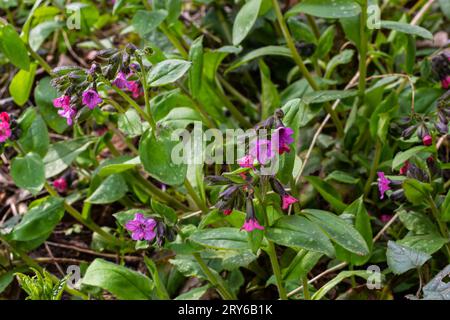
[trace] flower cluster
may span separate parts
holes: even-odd
[[[280,205],[282,210],[286,210],[299,200],[289,194],[275,175],[264,175],[258,170],[260,166],[265,165],[277,155],[280,155],[291,151],[291,145],[294,141],[292,128],[286,127],[281,120],[284,115],[281,110],[277,110],[274,115],[255,128],[257,131],[262,130],[272,130],[270,137],[256,139],[250,142],[248,153],[237,162],[241,168],[237,171],[241,181],[222,176],[210,176],[206,178],[210,185],[219,185],[226,186],[223,191],[219,194],[218,200],[215,205],[224,215],[228,215],[232,213],[234,208],[238,210],[245,206],[246,214],[245,222],[241,229],[248,231],[252,231],[256,229],[263,230],[264,228],[259,222],[256,216],[253,201],[257,189],[264,185],[270,186],[274,192],[278,194],[281,198]]]
[[[67,124],[71,126],[77,115],[80,108],[85,107],[91,110],[102,104],[104,100],[100,95],[97,88],[105,85],[109,86],[111,85],[123,90],[129,90],[134,98],[139,98],[143,92],[140,83],[134,79],[139,68],[137,64],[131,62],[136,49],[130,45],[126,49],[122,50],[110,49],[99,52],[95,61],[88,70],[78,67],[62,67],[56,68],[53,72],[56,76],[52,81],[53,86],[57,88],[58,91],[64,93],[59,97],[53,100],[54,107],[60,109],[57,114],[67,119]]]

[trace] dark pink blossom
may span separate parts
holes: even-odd
[[[294,142],[294,138],[292,136],[294,132],[292,128],[282,126],[278,128],[277,128],[273,134],[272,137],[272,141],[278,141],[278,152],[281,156],[284,152],[290,152],[290,148],[289,145]]]
[[[291,204],[298,202],[298,199],[286,193],[286,194],[282,196],[282,209],[284,210],[288,209]]]
[[[2,143],[9,139],[11,135],[10,123],[9,125],[9,123],[5,121],[1,121],[0,124],[0,143]]]
[[[241,230],[246,230],[244,231],[250,232],[256,229],[263,230],[264,230],[264,227],[260,225],[256,218],[251,218],[247,220],[246,220],[244,224],[241,228]]]
[[[408,169],[410,164],[409,165],[409,161],[405,161],[405,163],[403,165],[400,169],[399,173],[402,175],[406,175]]]
[[[224,211],[223,209],[223,214],[227,216],[231,214],[233,210],[231,209],[225,209]]]
[[[132,233],[132,239],[137,241],[140,240],[145,240],[150,241],[154,239],[156,235],[155,229],[156,225],[156,221],[151,218],[145,218],[142,213],[137,213],[134,218],[126,223],[125,228]]]
[[[450,76],[446,76],[445,78],[441,80],[441,85],[443,89],[448,89],[450,86]]]
[[[90,89],[85,91],[84,91],[82,95],[82,103],[87,106],[88,106],[88,108],[92,110],[93,109],[98,105],[103,102],[102,98],[100,98],[99,94],[94,89]]]
[[[5,122],[9,123],[10,122],[10,118],[8,113],[4,112],[1,112],[0,115],[0,120],[1,122]]]
[[[143,93],[141,88],[138,82],[139,81],[128,81],[127,84],[128,91],[129,89],[132,94],[132,97],[136,99],[140,97]]]
[[[68,107],[65,107],[61,110],[58,111],[58,114],[62,117],[66,118],[67,122],[67,123],[69,126],[73,124],[73,119],[75,116],[77,112],[76,109],[70,106],[66,106]]]
[[[427,134],[427,135],[424,136],[422,140],[422,141],[425,146],[429,146],[432,145],[433,140],[431,136]]]
[[[385,223],[389,222],[392,218],[392,215],[384,214],[380,217],[381,222]]]
[[[127,78],[124,72],[120,71],[117,75],[115,79],[112,83],[115,86],[120,89],[124,89],[127,88],[128,82]]]
[[[56,190],[60,193],[62,193],[66,191],[68,187],[67,181],[63,178],[61,177],[53,182],[53,185]]]
[[[53,100],[53,103],[54,107],[59,108],[66,108],[70,107],[70,96],[64,95],[62,96],[57,98]]]
[[[384,197],[385,192],[391,189],[389,185],[390,185],[390,180],[386,178],[383,172],[378,172],[378,186],[380,194],[380,199],[383,199]]]
[[[237,160],[237,164],[238,163],[240,167],[247,168],[253,168],[254,158],[250,155],[246,155],[240,159]]]

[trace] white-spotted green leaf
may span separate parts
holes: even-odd
[[[250,0],[245,3],[238,13],[236,17],[233,25],[232,36],[232,41],[235,46],[241,43],[245,38],[250,31],[254,24],[258,16],[262,0]]]
[[[149,86],[154,87],[166,85],[172,83],[176,81],[180,78],[187,72],[191,65],[188,61],[176,59],[169,59],[161,62],[155,65],[151,70],[148,75],[148,82]]]
[[[386,253],[387,261],[388,265],[392,271],[396,274],[401,274],[409,270],[421,267],[423,264],[431,258],[431,255],[420,251],[415,250],[409,247],[397,244],[393,241],[388,241],[388,247]]]

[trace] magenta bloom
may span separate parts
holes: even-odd
[[[87,106],[88,106],[88,108],[92,110],[93,109],[99,104],[103,102],[103,101],[98,94],[94,89],[91,89],[84,91],[82,95],[82,103]]]
[[[128,82],[125,73],[124,74],[121,70],[117,75],[115,79],[112,83],[112,84],[120,89],[122,89],[127,88]]]
[[[432,140],[433,141],[431,136],[429,135],[425,135],[422,140],[422,141],[425,146],[429,146],[432,144]]]
[[[282,209],[284,210],[288,209],[291,204],[298,202],[298,199],[286,193],[286,194],[282,196]]]
[[[71,107],[72,106],[67,106],[69,107],[65,107],[63,110],[59,110],[58,113],[60,116],[66,118],[67,122],[67,123],[69,126],[73,124],[73,119],[75,116],[77,112],[77,110],[76,109]]]
[[[66,108],[70,107],[70,96],[64,95],[62,96],[57,98],[53,100],[53,103],[54,107],[59,108]]]
[[[389,222],[392,218],[392,215],[384,214],[380,217],[381,222],[385,223]]]
[[[409,161],[405,161],[405,162],[401,168],[400,167],[399,173],[402,175],[406,175],[408,169],[410,164],[409,165]]]
[[[241,228],[241,230],[246,230],[244,231],[250,232],[256,229],[263,230],[264,230],[264,227],[260,225],[256,218],[251,218],[247,220],[246,220],[244,224]]]
[[[252,156],[250,155],[246,155],[240,159],[237,160],[237,164],[238,163],[240,167],[247,168],[251,168],[255,167],[253,165],[254,160]]]
[[[225,209],[224,211],[223,209],[223,214],[227,216],[231,214],[233,210],[231,209]]]
[[[448,89],[450,86],[450,76],[446,76],[445,78],[441,80],[441,85],[443,89]]]
[[[281,156],[284,152],[290,152],[290,149],[289,144],[293,143],[294,142],[294,138],[292,136],[294,132],[292,128],[286,127],[280,126],[282,127],[277,128],[272,136],[272,141],[278,141],[278,152]]]
[[[0,122],[5,122],[9,123],[10,119],[9,114],[5,112],[1,112],[0,115]]]
[[[0,143],[2,143],[9,139],[10,135],[11,137],[11,132],[10,125],[8,122],[2,121],[0,123]]]
[[[380,194],[380,199],[383,199],[384,197],[385,192],[391,189],[389,185],[390,184],[390,180],[386,178],[383,172],[378,172],[378,186]]]
[[[128,90],[130,90],[132,94],[132,97],[136,99],[143,94],[141,93],[143,93],[139,84],[137,81],[129,81],[128,80],[127,85]]]
[[[56,179],[53,183],[54,188],[60,193],[62,193],[66,191],[68,187],[67,181],[63,178]]]
[[[258,139],[257,141],[252,143],[252,147],[250,148],[249,153],[252,157],[257,159],[260,164],[264,165],[268,163],[275,155],[272,149],[272,144],[270,140],[262,139]]]
[[[156,221],[151,218],[145,218],[142,213],[137,213],[134,218],[126,223],[125,228],[132,233],[132,239],[137,241],[140,240],[145,240],[150,241],[154,239],[156,235],[155,229],[156,225]]]

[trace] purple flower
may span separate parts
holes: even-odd
[[[445,78],[441,80],[441,85],[443,89],[448,89],[450,85],[450,76],[446,76]]]
[[[156,235],[155,228],[157,223],[154,219],[150,218],[145,218],[142,213],[137,213],[134,218],[126,223],[125,228],[132,233],[132,239],[137,241],[140,240],[145,240],[150,241],[154,239]]]
[[[53,103],[54,107],[59,108],[66,108],[70,106],[70,96],[64,95],[62,96],[57,98],[53,100]]]
[[[290,152],[290,149],[289,144],[293,143],[294,142],[294,138],[292,136],[294,132],[292,128],[281,126],[280,127],[276,129],[272,136],[272,141],[278,141],[278,151],[280,155],[284,153],[285,152]]]
[[[115,86],[120,89],[128,88],[127,87],[128,83],[127,78],[124,72],[120,71],[117,75],[115,79],[112,83]]]
[[[391,189],[390,186],[389,187],[391,181],[385,177],[384,173],[382,172],[378,172],[378,186],[380,194],[380,199],[383,199],[384,197],[385,192]]]
[[[257,159],[260,164],[264,165],[268,163],[275,155],[272,149],[272,144],[270,140],[263,139],[259,139],[255,141],[257,142],[253,142],[251,147],[249,151],[249,153],[252,157]]]
[[[68,187],[68,186],[67,182],[65,178],[62,177],[58,179],[54,181],[53,180],[53,185],[56,190],[60,193],[62,193],[66,191]]]
[[[260,225],[256,218],[249,218],[251,219],[247,219],[244,224],[241,228],[241,230],[246,230],[244,231],[250,232],[256,229],[263,230],[264,230],[264,227]]]
[[[75,116],[77,112],[78,111],[74,108],[70,106],[66,106],[68,107],[65,107],[61,110],[58,111],[58,114],[62,117],[66,118],[67,122],[67,123],[70,127],[73,123],[73,119]]]
[[[136,99],[143,93],[141,88],[138,82],[139,81],[129,81],[128,80],[127,85],[128,90],[130,90],[132,94],[132,97]]]
[[[84,91],[82,95],[82,103],[87,106],[88,106],[88,108],[92,110],[93,109],[99,104],[103,102],[103,101],[98,94],[94,89],[91,89]]]
[[[384,214],[380,217],[381,222],[385,223],[389,222],[392,218],[392,215]]]
[[[2,143],[9,139],[10,135],[11,137],[11,132],[10,125],[9,123],[5,121],[1,121],[0,124],[0,143]]]

